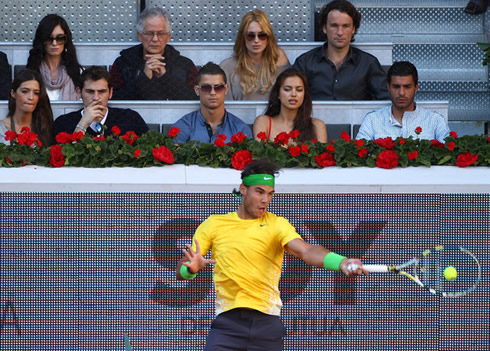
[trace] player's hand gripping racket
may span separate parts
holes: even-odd
[[[469,251],[459,246],[453,245],[440,245],[430,249],[426,250],[420,255],[400,265],[381,265],[365,264],[362,266],[370,272],[383,273],[393,273],[407,277],[431,293],[443,297],[458,297],[465,296],[472,292],[477,286],[481,279],[481,267],[477,258]],[[356,270],[358,267],[357,263],[348,265],[348,270]],[[411,268],[411,273],[407,272]]]

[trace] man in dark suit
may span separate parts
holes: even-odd
[[[0,100],[8,100],[12,81],[11,70],[7,57],[3,52],[0,52]]]
[[[135,110],[108,107],[108,101],[111,99],[113,90],[111,80],[111,75],[104,68],[93,66],[88,68],[82,73],[80,90],[84,108],[78,111],[72,112],[58,117],[54,123],[54,128],[55,136],[61,132],[71,133],[80,131],[84,133],[96,136],[103,134],[110,134],[113,126],[117,126],[123,135],[129,131],[134,131],[138,136],[148,131],[148,127],[142,117]]]

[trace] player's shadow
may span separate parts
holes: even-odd
[[[179,243],[191,243],[193,234],[201,222],[190,218],[176,218],[163,223],[154,234],[152,249],[153,257],[157,264],[163,268],[175,271],[177,263],[183,256],[182,249],[185,247],[179,247]],[[210,294],[212,287],[212,270],[210,265],[199,272],[198,276],[181,287],[172,286],[171,282],[159,280],[157,280],[150,294],[149,298],[153,301],[160,304],[171,307],[185,307],[198,304]]]

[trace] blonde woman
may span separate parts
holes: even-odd
[[[220,65],[225,72],[229,83],[229,90],[226,97],[227,100],[267,100],[269,96],[269,92],[277,77],[280,73],[290,66],[289,61],[284,51],[278,47],[270,22],[267,16],[263,11],[256,9],[244,15],[241,22],[237,35],[234,47],[234,56],[224,60]]]

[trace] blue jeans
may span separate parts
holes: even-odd
[[[238,308],[219,314],[211,324],[211,328],[206,341],[205,351],[257,351],[261,350],[266,351],[281,351],[283,347],[283,338],[286,333],[286,330],[278,316],[268,315],[258,311]]]

